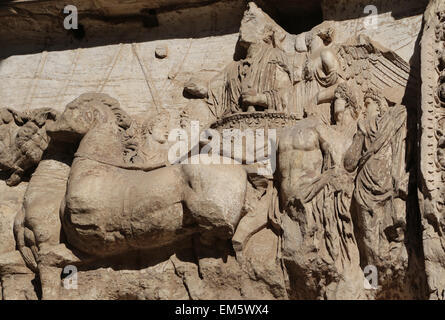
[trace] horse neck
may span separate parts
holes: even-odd
[[[112,163],[123,163],[123,148],[121,140],[119,136],[119,131],[117,125],[111,125],[108,123],[97,125],[88,131],[81,141],[78,148],[77,153],[78,155],[85,156],[89,158]]]

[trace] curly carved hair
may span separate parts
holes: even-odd
[[[355,119],[357,119],[360,113],[361,109],[360,105],[357,100],[356,96],[351,88],[348,84],[343,82],[338,85],[334,93],[335,99],[342,99],[346,101],[348,107],[350,108],[351,112],[351,116]]]
[[[365,93],[364,96],[364,100],[369,99],[371,99],[376,102],[379,107],[379,113],[381,113],[387,109],[388,108],[388,104],[385,98],[382,93],[372,88],[368,88]]]
[[[115,117],[117,126],[122,129],[121,134],[121,140],[123,147],[123,152],[124,160],[128,162],[133,162],[133,160],[137,155],[139,151],[139,141],[136,130],[134,130],[134,121],[124,110],[120,108],[120,104],[116,99],[106,96],[100,101],[111,110]]]

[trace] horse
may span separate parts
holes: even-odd
[[[80,251],[89,255],[100,257],[121,254],[132,250],[158,248],[195,234],[228,240],[232,237],[243,214],[248,180],[246,171],[239,165],[213,164],[207,165],[197,164],[136,164],[133,157],[127,157],[126,161],[124,155],[135,151],[132,135],[133,121],[119,106],[118,101],[105,94],[88,93],[82,95],[68,104],[60,117],[47,128],[48,135],[55,141],[79,144],[69,174],[65,193],[60,206],[60,218],[64,234],[69,244]]]

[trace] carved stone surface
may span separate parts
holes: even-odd
[[[379,2],[367,9],[378,11],[367,17],[366,0],[316,1],[311,5],[298,1],[198,1],[164,0],[151,3],[137,0],[131,4],[77,1],[82,27],[76,31],[60,29],[63,8],[54,1],[29,1],[0,5],[0,20],[6,26],[0,33],[6,44],[0,65],[0,299],[445,299],[445,6],[443,0]],[[45,38],[22,20],[24,11],[31,22],[38,15],[53,33]],[[22,25],[21,44],[7,32],[13,24]],[[296,15],[306,10],[324,16],[322,21]]]
[[[445,287],[443,263],[445,243],[443,234],[445,230],[444,209],[444,192],[443,141],[443,128],[445,116],[443,101],[444,66],[443,62],[445,17],[445,7],[442,1],[430,1],[424,16],[424,32],[422,38],[421,60],[422,76],[421,109],[422,115],[420,121],[422,129],[420,140],[420,152],[421,186],[420,207],[422,212],[423,240],[423,246],[425,257],[425,269],[428,276],[428,282],[432,297],[438,299],[445,299]]]

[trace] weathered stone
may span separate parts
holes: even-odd
[[[419,120],[421,125],[420,150],[420,160],[421,180],[420,209],[422,216],[421,222],[423,231],[422,238],[426,277],[428,282],[428,290],[431,299],[445,299],[445,267],[444,208],[444,182],[443,151],[444,147],[443,138],[443,131],[444,119],[441,109],[443,105],[443,85],[440,80],[441,76],[440,71],[437,67],[440,63],[439,58],[443,56],[444,49],[440,30],[444,28],[443,16],[445,11],[444,1],[431,0],[424,14],[424,32],[422,36],[421,59],[421,75],[422,79],[421,104],[422,116]]]
[[[157,58],[162,59],[166,58],[168,54],[168,48],[165,46],[160,46],[155,48],[155,54]]]
[[[79,29],[63,29],[62,3],[31,1],[12,2],[0,7],[2,51],[0,71],[0,299],[432,299],[445,299],[444,191],[445,167],[445,49],[445,7],[442,1],[375,1],[371,7],[365,0],[317,1],[262,1],[246,3],[240,0],[204,1],[163,0],[154,2],[75,1],[80,13]]]

